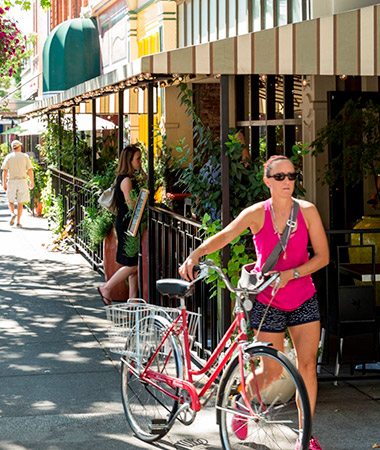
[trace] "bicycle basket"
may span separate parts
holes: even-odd
[[[108,347],[110,351],[121,355],[125,354],[125,344],[131,330],[136,327],[140,320],[145,319],[145,326],[149,325],[149,318],[153,318],[157,316],[163,317],[171,323],[180,315],[180,310],[175,308],[165,308],[160,306],[143,303],[139,303],[127,302],[126,304],[110,305],[105,307],[107,320],[113,323],[107,330],[108,334]],[[201,314],[187,311],[187,319],[190,348],[197,339]],[[178,327],[182,325],[179,320]]]

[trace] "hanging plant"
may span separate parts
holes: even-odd
[[[15,22],[5,17],[5,16],[9,9],[8,6],[4,8],[0,7],[0,77],[11,77],[20,65],[20,56],[25,53],[25,37],[17,27]]]

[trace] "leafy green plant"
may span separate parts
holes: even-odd
[[[222,199],[221,178],[221,165],[220,160],[221,148],[219,138],[214,136],[210,128],[203,124],[195,109],[192,99],[193,91],[188,88],[186,83],[180,83],[180,91],[181,103],[185,106],[187,113],[192,119],[194,134],[194,149],[187,145],[184,139],[180,140],[175,148],[182,156],[177,163],[182,168],[178,170],[178,184],[191,194],[193,211],[197,217],[201,217],[205,214],[209,214],[212,220],[218,220],[221,216]],[[229,139],[226,143],[230,164],[229,168],[230,174],[230,200],[231,216],[236,217],[245,207],[256,202],[264,200],[269,197],[269,190],[263,182],[263,166],[266,159],[266,143],[264,139],[260,139],[260,154],[254,161],[247,159],[242,161],[243,144],[239,138],[238,130],[230,128]],[[299,143],[293,146],[291,159],[300,175],[296,182],[295,191],[295,196],[304,196],[305,191],[302,185],[302,157],[309,152],[306,144]]]
[[[110,232],[115,222],[115,217],[107,210],[102,208],[102,209],[97,211],[95,215],[91,214],[87,208],[86,212],[84,226],[83,228],[86,229],[90,242],[91,247],[95,249],[97,245],[103,242],[103,241]]]
[[[253,248],[251,251],[247,251],[249,246],[247,239],[251,239],[248,229],[246,230],[230,243],[230,258],[226,268],[223,269],[230,279],[233,285],[236,287],[240,276],[241,267],[246,264],[250,263],[254,261],[254,255]],[[202,237],[205,239],[214,235],[222,229],[221,220],[212,220],[211,216],[205,213],[202,223]],[[212,283],[213,287],[211,296],[215,296],[218,288],[224,288],[225,284],[216,273],[212,273],[211,270],[210,275],[207,279],[207,283]],[[221,266],[221,249],[215,252],[207,255],[207,259],[211,259],[219,266]]]
[[[48,199],[52,201],[48,208],[43,202],[43,208],[42,212],[44,216],[48,218],[49,228],[51,230],[56,234],[61,233],[64,228],[64,217],[63,198],[61,195],[55,196],[53,195]]]
[[[154,166],[155,188],[156,192],[159,188],[168,189],[168,182],[175,171],[175,169],[177,166],[176,162],[173,157],[173,149],[167,143],[167,135],[162,133],[158,127],[155,131],[155,137],[160,137],[161,144],[157,148],[155,153],[154,162]]]
[[[35,200],[40,200],[42,191],[46,187],[48,179],[48,175],[46,166],[42,164],[36,163],[32,157],[31,159],[34,176],[34,186],[33,193]]]
[[[43,215],[46,216],[49,214],[49,211],[53,203],[53,198],[54,196],[52,186],[52,178],[51,171],[48,169],[46,173],[47,178],[45,187],[41,190],[41,193],[40,198],[43,205],[42,212]]]
[[[98,135],[96,139],[96,144],[97,152],[98,156],[96,162],[96,169],[97,173],[102,173],[108,170],[109,166],[117,160],[118,154],[118,146],[117,133],[114,129],[104,134]]]
[[[7,143],[4,143],[0,144],[0,168],[7,154],[11,152],[10,145]]]
[[[46,116],[41,119],[46,122],[47,126],[46,130],[42,135],[42,144],[39,145],[38,148],[42,157],[48,166],[52,166],[80,178],[88,178],[90,173],[92,152],[86,140],[76,136],[76,144],[74,147],[74,135],[72,127],[72,117],[70,114],[62,115],[60,120],[57,114],[52,113]]]
[[[88,181],[85,186],[86,189],[90,189],[93,193],[93,196],[96,201],[99,196],[103,191],[111,186],[115,179],[116,175],[117,163],[118,163],[117,159],[109,162],[105,167],[104,172],[99,172],[93,175],[88,174]]]
[[[365,102],[361,99],[356,100],[349,100],[342,109],[334,120],[330,120],[319,132],[317,137],[311,144],[314,156],[325,151],[327,145],[340,146],[341,150],[338,155],[331,159],[325,167],[321,178],[323,183],[334,186],[337,181],[344,179],[347,185],[356,186],[368,176],[372,177],[378,200],[380,202],[380,194],[377,181],[380,170],[380,105],[375,104],[371,101]]]

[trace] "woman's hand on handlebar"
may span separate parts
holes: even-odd
[[[196,251],[195,249],[188,257],[185,261],[180,267],[179,269],[179,273],[184,279],[188,281],[192,281],[196,277],[194,273],[194,266],[200,265],[199,264],[199,260],[200,258],[196,256]]]
[[[287,270],[279,272],[280,275],[275,282],[271,284],[271,287],[278,286],[278,288],[284,288],[291,279],[293,279],[293,270]],[[274,271],[270,271],[265,274],[267,275],[269,275],[276,272]]]

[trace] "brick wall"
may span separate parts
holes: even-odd
[[[220,137],[220,87],[219,83],[202,83],[193,85],[194,97],[197,112],[204,124],[208,125],[216,136],[216,137]]]
[[[51,15],[51,30],[61,23],[69,19],[78,18],[80,14],[81,8],[88,5],[88,0],[52,0]]]

